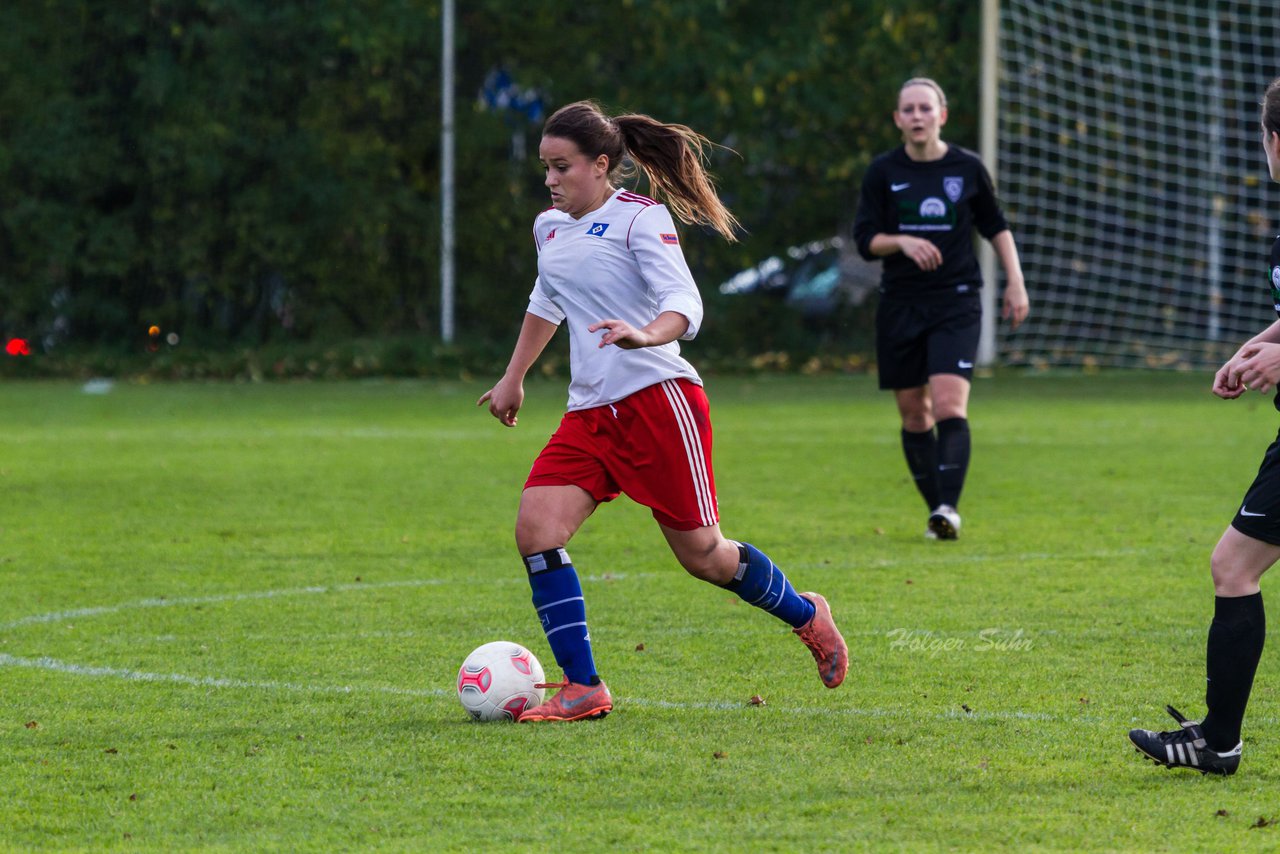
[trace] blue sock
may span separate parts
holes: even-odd
[[[746,602],[769,612],[796,628],[804,626],[813,617],[815,609],[811,602],[799,596],[781,570],[763,553],[750,544],[739,542],[740,562],[734,580],[724,585]]]
[[[585,614],[585,603],[578,577],[567,553],[562,547],[523,557],[532,590],[532,600],[557,663],[571,682],[579,684],[596,684],[599,680],[595,668]]]

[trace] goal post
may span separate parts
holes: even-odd
[[[998,94],[989,120],[996,140],[990,152],[983,148],[1018,243],[1033,313],[1016,333],[995,322],[1002,271],[992,268],[987,276],[992,325],[986,353],[1000,364],[1036,367],[1130,367],[1195,370],[1217,367],[1238,345],[1276,318],[1267,291],[1266,258],[1280,215],[1280,191],[1269,181],[1259,139],[1258,100],[1267,83],[1280,74],[1280,19],[1272,0],[1169,0],[984,0],[984,25],[999,34],[983,40],[984,91],[991,84]]]
[[[982,0],[981,61],[980,73],[979,152],[984,163],[993,176],[998,174],[997,127],[998,103],[999,9],[999,0]],[[981,292],[983,307],[981,332],[977,360],[978,365],[988,366],[996,361],[996,321],[999,302],[997,298],[997,274],[994,251],[989,241],[979,241],[978,258],[984,286]]]

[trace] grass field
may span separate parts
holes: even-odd
[[[1267,397],[1225,403],[1209,395],[1207,375],[1105,375],[979,379],[971,412],[975,446],[960,542],[925,542],[923,507],[906,477],[892,403],[867,377],[710,379],[723,529],[766,549],[801,589],[825,593],[852,647],[850,679],[835,692],[822,688],[809,655],[783,624],[682,573],[645,510],[622,499],[596,513],[570,547],[583,578],[598,663],[615,696],[615,713],[600,723],[534,726],[472,724],[454,697],[455,670],[471,648],[495,638],[524,642],[558,675],[535,618],[510,531],[523,475],[563,411],[563,383],[532,384],[519,429],[507,430],[474,405],[481,383],[117,385],[107,394],[85,394],[78,383],[0,385],[0,849],[107,850],[972,850],[1273,850],[1280,846],[1278,655],[1265,654],[1246,725],[1242,772],[1225,780],[1143,764],[1124,739],[1131,725],[1166,728],[1165,702],[1196,718],[1203,713],[1203,648],[1212,601],[1207,558],[1278,424]]]

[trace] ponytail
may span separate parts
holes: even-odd
[[[572,140],[590,159],[603,154],[608,158],[611,182],[627,176],[628,159],[643,171],[653,190],[683,223],[709,225],[729,241],[736,241],[740,223],[720,200],[706,165],[707,156],[714,143],[685,125],[663,123],[643,114],[625,114],[610,119],[593,101],[580,101],[561,108],[549,118],[542,135]]]

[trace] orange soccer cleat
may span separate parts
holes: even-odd
[[[815,605],[815,612],[808,624],[793,630],[810,650],[818,666],[820,677],[827,688],[837,688],[844,680],[848,667],[848,653],[846,644],[832,617],[829,606],[824,597],[816,593],[809,592],[798,594]]]
[[[592,684],[571,683],[566,677],[561,683],[539,683],[538,687],[560,689],[552,698],[535,707],[526,710],[519,716],[519,722],[573,721],[604,718],[612,709],[612,699],[607,687],[603,682]]]

